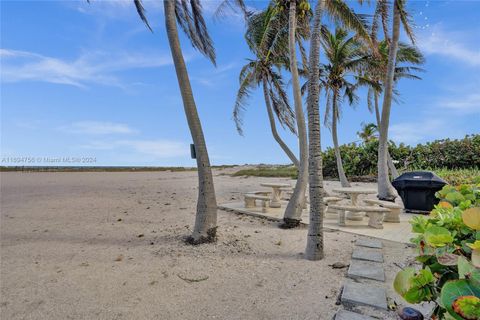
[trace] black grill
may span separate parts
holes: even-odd
[[[407,172],[395,179],[392,183],[402,199],[406,212],[417,213],[429,213],[439,201],[435,196],[435,193],[441,189],[447,184],[444,180],[439,177],[432,172],[426,171],[415,171],[413,172]]]

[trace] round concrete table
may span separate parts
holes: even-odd
[[[334,192],[347,194],[350,198],[353,206],[358,206],[358,196],[362,194],[376,194],[378,190],[365,188],[357,187],[340,187],[342,188],[337,188],[333,189]],[[348,212],[347,216],[345,217],[349,220],[358,221],[360,221],[363,219],[363,215],[361,213],[357,212]]]
[[[291,187],[291,185],[290,184],[280,183],[261,183],[260,185],[265,187],[269,187],[273,190],[272,194],[272,198],[270,203],[270,207],[275,208],[280,208],[281,206],[280,200],[282,191],[281,188]]]

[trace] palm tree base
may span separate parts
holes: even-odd
[[[190,236],[188,236],[185,240],[186,243],[192,245],[198,245],[206,243],[212,243],[216,242],[216,233],[217,227],[216,227],[209,229],[207,232],[207,236],[202,235],[198,237]]]
[[[282,223],[279,226],[279,228],[284,229],[292,229],[298,227],[300,224],[301,220],[286,218],[284,218]]]

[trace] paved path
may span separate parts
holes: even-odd
[[[383,245],[380,240],[368,238],[361,238],[356,241],[347,275],[351,280],[347,279],[344,284],[340,300],[344,308],[352,310],[356,309],[361,306],[372,308],[370,314],[377,312],[383,313],[388,311],[385,283],[385,274],[383,266],[383,255],[382,251]],[[336,320],[363,320],[376,319],[369,316],[344,309],[339,309],[335,316]]]

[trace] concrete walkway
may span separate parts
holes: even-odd
[[[340,300],[342,304],[343,308],[337,311],[334,319],[338,320],[355,319],[361,320],[378,319],[385,319],[390,316],[388,310],[386,289],[385,286],[385,274],[383,264],[382,241],[369,238],[361,238],[356,241],[352,255],[352,259],[347,273],[348,279],[344,282]]]

